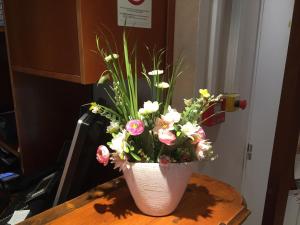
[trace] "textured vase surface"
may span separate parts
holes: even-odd
[[[190,162],[186,163],[171,163],[163,166],[158,163],[131,163],[130,169],[123,169],[124,176],[132,196],[138,208],[145,214],[153,216],[162,216],[170,214],[175,210],[181,199],[185,191],[187,184],[195,166],[195,162]]]

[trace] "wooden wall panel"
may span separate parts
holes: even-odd
[[[87,1],[79,0],[62,0],[57,3],[50,0],[31,0],[27,1],[9,0],[5,0],[5,11],[8,29],[8,33],[11,56],[11,62],[13,71],[20,72],[70,81],[85,84],[95,83],[103,70],[103,65],[99,56],[95,53],[96,47],[95,38],[96,34],[103,36],[102,33],[112,41],[118,42],[118,48],[122,48],[122,35],[124,27],[117,26],[117,0],[106,1],[102,0],[91,0]],[[150,47],[167,48],[172,52],[173,45],[174,25],[175,0],[152,0],[152,29],[136,28],[125,28],[128,32],[131,44],[137,43],[139,51],[138,57],[144,60],[147,66],[149,59],[144,48],[145,44]],[[172,58],[169,53],[169,60]]]
[[[16,113],[18,125],[19,142],[23,167],[25,174],[30,174],[46,168],[56,161],[59,152],[63,145],[64,141],[72,139],[79,115],[80,105],[84,104],[91,101],[91,87],[58,80],[23,74],[15,73],[13,77],[15,94],[15,102],[18,107]]]
[[[68,75],[72,81],[79,80],[80,73],[79,62],[78,37],[77,29],[76,4],[76,0],[62,0],[58,1],[46,0],[32,0],[28,1],[10,0],[4,1],[8,35],[12,67],[14,71],[23,71],[38,75],[58,78],[59,79],[68,79]],[[67,77],[62,76],[64,73]]]
[[[5,43],[5,34],[4,32],[0,32],[0,113],[6,111],[14,110],[13,109],[13,103],[11,87],[10,81],[9,68]]]
[[[118,49],[122,50],[122,36],[124,27],[118,26],[117,21],[117,0],[107,1],[91,0],[89,1],[79,0],[78,4],[79,14],[79,27],[81,40],[82,54],[83,55],[82,62],[83,67],[82,74],[85,74],[82,78],[82,83],[94,83],[99,79],[99,75],[104,71],[102,60],[94,51],[96,51],[96,34],[103,38],[104,34],[112,43],[116,41]],[[171,32],[173,31],[172,26],[174,26],[174,12],[175,8],[173,2],[168,0],[152,0],[152,28],[150,29],[126,27],[126,31],[131,45],[132,47],[136,42],[138,50],[138,58],[142,59],[149,66],[149,56],[146,52],[145,45],[152,47],[156,46],[157,49],[166,48],[168,47],[168,41],[173,40],[173,33],[168,36],[167,29]],[[173,8],[168,8],[173,5]]]

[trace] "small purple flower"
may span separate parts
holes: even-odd
[[[144,128],[144,123],[140,120],[130,120],[126,125],[126,129],[131,135],[136,136],[141,134],[142,132],[143,134]]]

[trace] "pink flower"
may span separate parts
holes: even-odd
[[[200,142],[201,141],[206,139],[206,135],[203,129],[200,127],[198,131],[194,134],[192,136],[194,140],[193,140],[192,144],[196,144]]]
[[[96,157],[97,161],[105,166],[108,164],[110,155],[109,151],[106,146],[102,145],[100,145],[97,150],[96,155]]]
[[[143,134],[144,128],[144,123],[140,120],[130,120],[126,125],[126,129],[131,135],[136,136],[141,134],[142,132]]]
[[[165,144],[171,146],[169,145],[174,145],[175,139],[176,141],[176,137],[171,131],[167,130],[161,129],[158,131],[158,135],[159,141]]]
[[[160,118],[156,118],[155,125],[153,129],[154,134],[160,133],[159,132],[159,130],[172,130],[173,128],[173,124],[175,124],[171,121],[172,122],[165,120],[164,120]]]
[[[171,161],[170,157],[165,155],[161,155],[159,158],[159,160],[158,160],[160,165],[164,166],[168,165]]]

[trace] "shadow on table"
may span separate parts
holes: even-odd
[[[185,193],[183,197],[176,210],[172,214],[172,216],[176,216],[178,220],[183,219],[189,219],[197,221],[199,216],[205,218],[212,217],[214,212],[211,208],[219,202],[223,202],[218,197],[210,194],[207,188],[193,184],[189,184]],[[108,212],[112,213],[115,217],[120,218],[124,218],[132,216],[134,214],[143,214],[136,206],[133,199],[130,194],[128,189],[126,185],[123,184],[118,186],[118,191],[111,191],[107,193],[104,192],[103,198],[106,200],[107,204],[100,204],[98,203],[94,205],[96,211],[101,214]]]

